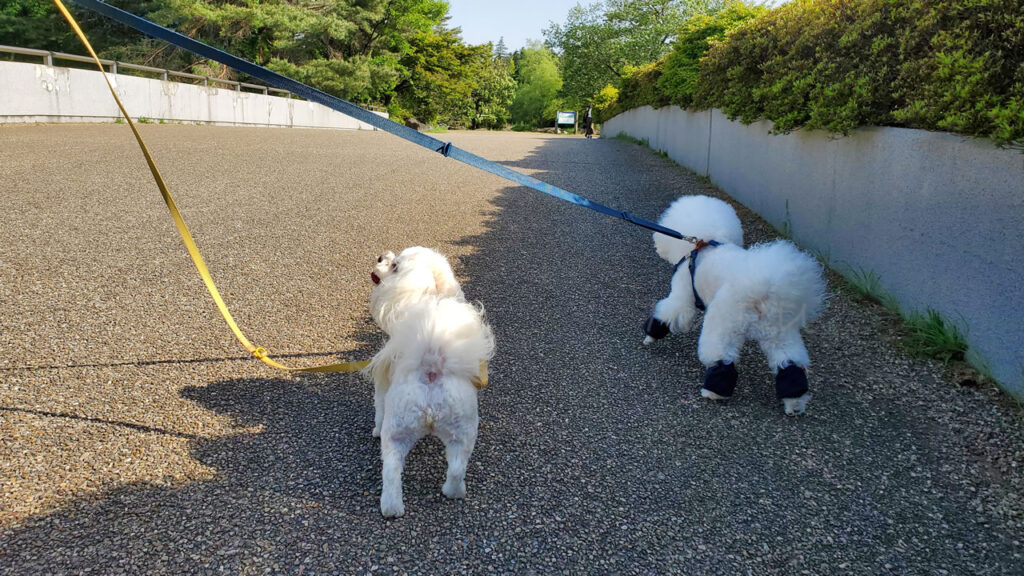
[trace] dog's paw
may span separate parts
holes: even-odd
[[[806,393],[801,396],[796,398],[786,398],[782,399],[785,414],[791,416],[796,416],[804,414],[806,411],[807,405],[811,397],[810,393]]]
[[[401,517],[405,514],[404,504],[400,498],[389,497],[387,494],[382,494],[381,501],[381,512],[384,517]]]
[[[372,431],[372,436],[375,438],[380,438],[381,434],[381,425],[375,425]]]
[[[702,397],[715,401],[720,401],[727,400],[731,397],[722,396],[712,391],[705,388],[702,388],[700,392]]]
[[[451,480],[446,481],[442,489],[443,494],[448,498],[457,499],[465,498],[466,492],[466,487],[464,479],[458,482],[455,482]]]
[[[646,346],[654,342],[655,340],[654,338],[650,336],[646,336],[643,341],[642,344]]]

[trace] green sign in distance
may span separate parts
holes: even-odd
[[[576,112],[557,112],[556,124],[571,124],[569,125],[575,124]]]

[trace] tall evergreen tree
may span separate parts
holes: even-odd
[[[509,57],[509,53],[503,37],[503,36],[499,38],[499,40],[494,49],[494,55],[496,59],[503,61],[507,60]]]

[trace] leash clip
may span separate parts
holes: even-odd
[[[258,347],[250,353],[256,358],[262,360],[267,356],[267,350],[262,347]]]
[[[445,143],[440,147],[435,150],[444,156],[448,158],[452,144],[450,141]]]

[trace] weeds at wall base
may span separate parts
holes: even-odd
[[[640,139],[633,137],[629,135],[624,132],[619,132],[615,137],[615,139],[622,141],[631,143],[650,148],[649,141],[648,139]]]

